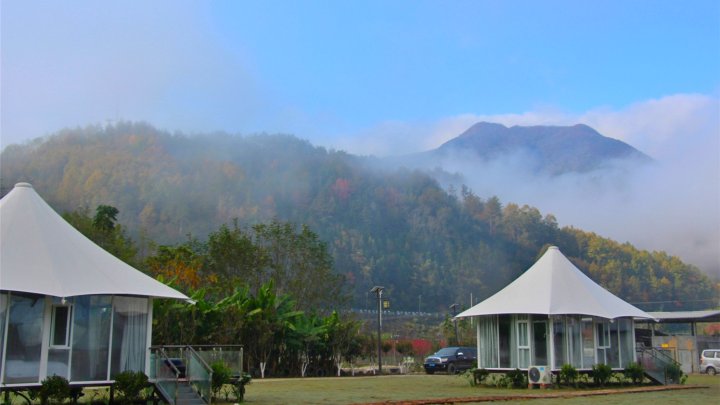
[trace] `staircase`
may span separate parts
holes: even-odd
[[[679,366],[679,364],[671,357],[662,351],[656,348],[636,348],[637,360],[643,367],[646,377],[655,383],[663,385],[680,383],[669,377],[667,371],[669,366],[674,365]]]
[[[192,387],[188,381],[179,380],[178,385],[175,397],[174,405],[206,405],[208,404],[198,392]],[[169,403],[173,404],[168,398],[164,398]]]
[[[166,403],[173,405],[209,405],[211,401],[211,388],[212,370],[202,359],[191,346],[151,347],[151,357],[152,363],[150,380],[154,385],[156,390]]]

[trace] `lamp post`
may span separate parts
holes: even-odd
[[[456,345],[460,346],[459,338],[457,321],[456,317],[457,313],[457,308],[460,304],[455,303],[450,306],[450,308],[452,311],[453,315],[453,319],[455,332],[456,341]]]
[[[377,335],[378,355],[378,374],[381,375],[382,373],[382,345],[381,338],[382,316],[382,292],[385,288],[381,286],[375,286],[369,291],[377,295],[378,307]]]

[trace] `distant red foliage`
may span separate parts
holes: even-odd
[[[342,200],[346,200],[349,196],[351,192],[350,185],[348,180],[343,178],[338,178],[332,187],[335,194],[338,198]]]
[[[715,323],[708,325],[705,329],[705,334],[713,336],[720,336],[720,323]]]
[[[411,341],[414,354],[420,356],[424,356],[428,354],[432,351],[432,344],[429,340],[423,339],[414,339]]]

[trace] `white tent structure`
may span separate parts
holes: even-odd
[[[634,318],[653,319],[650,315],[615,296],[588,278],[563,255],[557,247],[551,246],[537,262],[513,282],[494,295],[458,315],[457,318],[476,317],[479,367],[498,369],[528,368],[532,365],[550,366],[552,370],[559,370],[565,364],[570,364],[579,369],[589,369],[595,364],[602,363],[610,365],[614,368],[623,368],[630,362],[635,361],[634,342]]]
[[[69,224],[50,207],[28,183],[18,183],[0,202],[0,387],[25,386],[39,383],[46,377],[57,373],[75,383],[100,383],[109,381],[116,372],[128,370],[147,372],[152,320],[152,298],[189,299],[185,295],[136,270],[97,246]]]

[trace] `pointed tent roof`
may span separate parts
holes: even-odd
[[[460,314],[456,317],[467,317],[500,314],[540,314],[551,315],[574,314],[597,316],[608,319],[623,317],[652,318],[652,316],[617,297],[597,284],[584,274],[565,257],[556,246],[551,246],[540,259],[523,274],[499,292]]]
[[[18,183],[0,202],[0,290],[27,292],[62,297],[99,294],[122,294],[190,300],[187,296],[144,274],[118,259],[95,244],[70,225],[47,204],[28,183]]]

